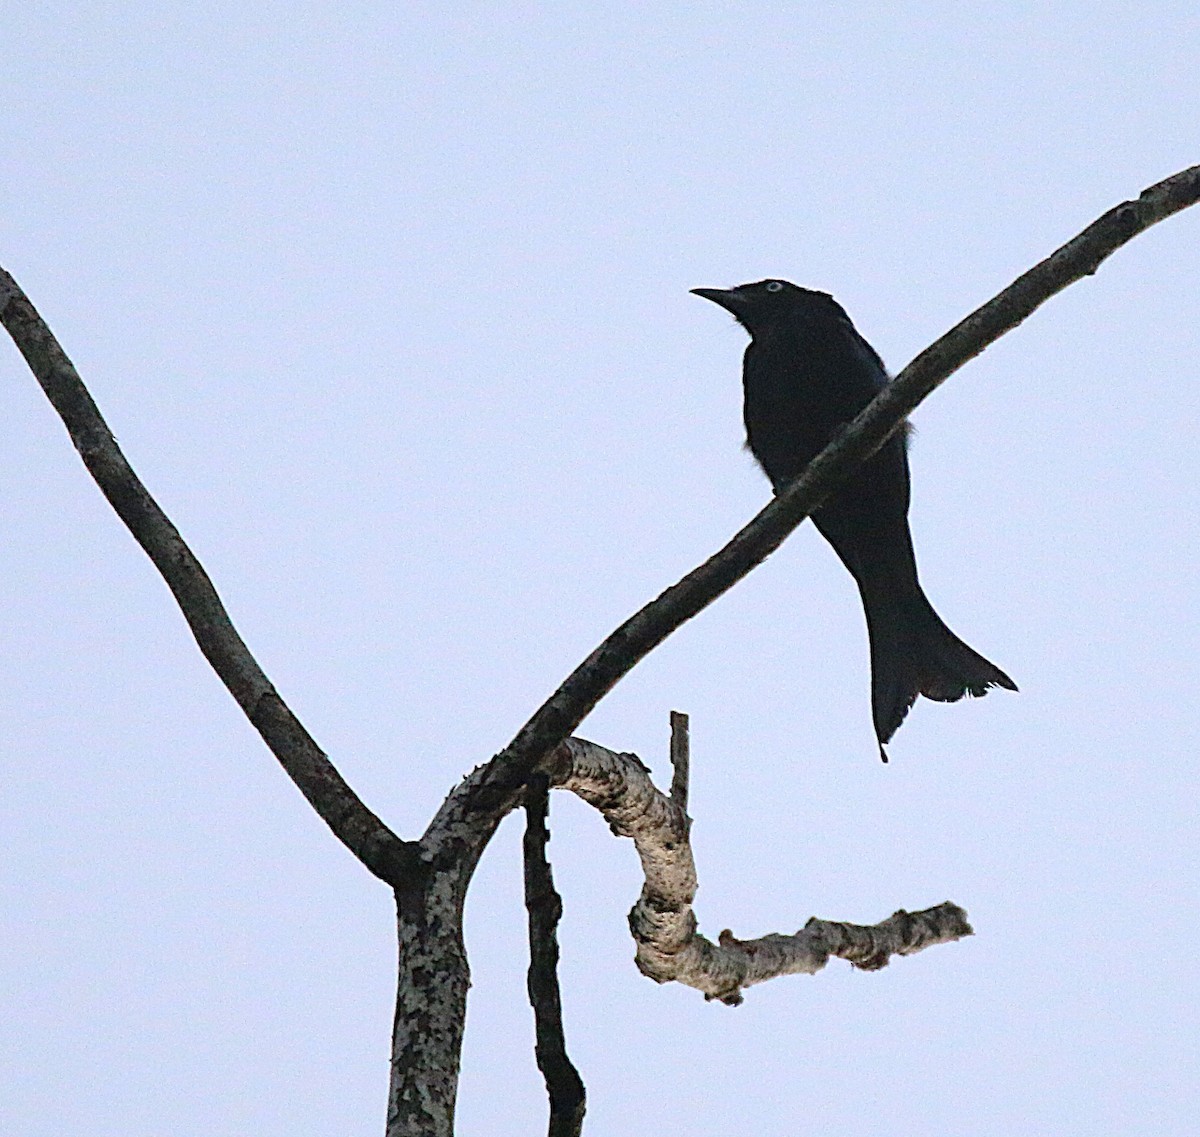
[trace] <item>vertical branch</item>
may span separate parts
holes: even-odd
[[[673,769],[670,796],[683,814],[687,815],[690,769],[690,749],[689,718],[687,714],[671,710],[670,715],[671,736],[670,747],[670,757]]]
[[[537,1063],[544,1077],[550,1104],[548,1137],[577,1137],[581,1133],[586,1104],[584,1085],[566,1050],[557,967],[560,954],[555,932],[562,913],[562,901],[554,886],[551,868],[545,852],[550,835],[546,824],[548,812],[548,779],[543,773],[532,778],[525,801],[527,824],[523,841],[525,901],[528,913],[530,956],[527,985],[530,1001],[534,1011],[536,1035],[535,1051]]]
[[[396,889],[399,946],[398,985],[392,1047],[386,1137],[453,1137],[455,1108],[470,975],[462,934],[463,901],[470,874],[453,865],[429,870],[421,883]]]

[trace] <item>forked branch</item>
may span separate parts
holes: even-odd
[[[478,792],[469,809],[477,812],[470,854],[476,858],[502,816],[516,806],[530,774],[571,733],[609,690],[651,650],[765,559],[853,468],[871,455],[935,387],[1060,290],[1096,269],[1108,256],[1143,230],[1200,200],[1200,166],[1191,167],[1147,189],[1136,199],[1116,206],[925,350],[813,461],[787,491],[771,502],[716,554],[625,621],[570,674],[474,783]],[[166,580],[206,658],[304,795],[336,834],[372,872],[394,886],[409,887],[424,872],[416,843],[401,840],[358,798],[277,693],[237,633],[202,566],[129,465],[66,354],[14,279],[0,268],[0,318],[64,422],[79,453],[104,494]]]
[[[687,834],[685,781],[680,774],[673,798],[656,791],[638,760],[568,737],[610,689],[650,651],[769,556],[834,487],[885,442],[919,403],[954,371],[1145,229],[1200,200],[1200,165],[1183,171],[1114,208],[922,352],[795,481],[712,557],[619,626],[575,669],[494,760],[467,777],[445,802],[419,844],[402,840],[364,805],[280,697],[236,631],[204,569],[129,465],[66,354],[16,282],[0,268],[0,318],[63,421],[91,476],[167,582],[204,655],[309,803],[367,868],[398,891],[402,979],[394,1048],[389,1134],[450,1131],[468,974],[461,942],[462,905],[474,866],[502,817],[520,804],[529,778],[541,765],[551,777],[597,805],[617,830],[635,838],[646,874],[646,887],[631,917],[641,969],[656,979],[686,982],[713,998],[736,1003],[742,988],[779,974],[816,971],[834,954],[865,968],[881,967],[891,957],[971,934],[963,912],[952,905],[896,915],[871,928],[812,920],[798,934],[742,941],[724,933],[716,945],[697,934],[691,905],[696,880]],[[435,1005],[446,1010],[436,1030],[417,1029]]]

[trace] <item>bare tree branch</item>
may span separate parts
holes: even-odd
[[[492,761],[470,773],[446,799],[420,841],[421,861],[431,872],[430,896],[457,896],[457,933],[461,933],[461,900],[480,856],[502,818],[521,802],[526,780],[541,763],[554,779],[570,770],[572,747],[591,745],[567,737],[610,688],[658,643],[762,561],[853,467],[872,453],[933,388],[1060,289],[1092,271],[1110,253],[1141,230],[1200,199],[1200,167],[1192,168],[1146,191],[1138,201],[1120,205],[925,350],[783,494],[763,510],[719,552],[621,625],[573,672]],[[649,798],[652,808],[669,813],[650,831],[671,834],[670,839],[639,845],[648,883],[632,917],[639,967],[660,981],[679,977],[714,998],[737,1001],[742,987],[791,969],[816,970],[832,954],[843,955],[859,965],[878,966],[893,954],[904,954],[971,933],[963,911],[949,904],[911,915],[900,913],[872,928],[812,921],[797,936],[741,942],[726,934],[716,946],[696,934],[690,903],[696,886],[683,811],[660,794]],[[449,948],[440,956],[432,951],[406,970],[402,951],[402,987],[418,1002],[425,994],[440,1005],[453,1006],[443,974],[465,975],[465,963]],[[393,1100],[415,1101],[423,1082],[411,1070],[439,1068],[437,1060],[410,1031],[397,1029],[393,1052]],[[389,1137],[424,1131],[423,1114],[412,1112],[413,1126],[406,1128],[400,1112],[389,1123]],[[597,807],[604,808],[604,778],[591,786]],[[439,1100],[438,1107],[446,1118],[454,1103]],[[680,907],[658,897],[688,897]],[[641,766],[631,755],[624,765]]]
[[[912,914],[901,912],[873,927],[810,920],[798,934],[742,941],[725,932],[715,945],[697,934],[691,903],[696,887],[685,812],[686,780],[677,764],[673,798],[656,791],[638,760],[568,737],[605,694],[654,647],[762,562],[853,468],[871,455],[935,387],[1057,292],[1094,270],[1111,253],[1151,225],[1200,200],[1200,167],[1193,166],[1113,209],[922,352],[791,485],[712,557],[623,623],[584,660],[490,763],[475,770],[450,794],[418,843],[403,841],[364,805],[284,703],[235,630],[202,566],[129,466],[67,356],[16,283],[0,268],[0,321],[6,327],[65,424],[90,474],[168,584],[206,658],[301,791],[342,842],[397,893],[400,970],[388,1119],[388,1137],[417,1133],[448,1137],[451,1131],[469,970],[462,942],[462,906],[477,861],[501,818],[520,803],[531,774],[539,767],[603,811],[615,830],[634,837],[646,875],[645,888],[630,917],[640,969],[658,981],[678,980],[726,1002],[737,1002],[742,988],[779,974],[816,971],[834,954],[865,968],[882,967],[890,957],[971,934],[963,911],[950,904]]]
[[[633,838],[646,877],[642,892],[628,919],[637,946],[636,965],[647,976],[661,983],[677,981],[703,992],[705,996],[734,1006],[742,1001],[741,989],[781,975],[817,973],[833,955],[867,971],[884,967],[893,955],[906,955],[973,934],[964,910],[948,902],[920,912],[899,911],[877,925],[866,926],[812,919],[797,933],[741,941],[725,930],[716,944],[699,934],[692,904],[698,884],[689,839],[690,822],[676,800],[655,788],[645,767],[635,755],[617,753],[574,736],[558,747],[553,756],[551,777],[554,786],[569,790],[599,809],[616,834]]]
[[[762,562],[856,465],[870,456],[937,385],[1068,284],[1094,272],[1107,256],[1150,226],[1200,199],[1199,165],[1150,187],[1136,200],[1119,204],[921,353],[788,488],[727,543],[725,547],[619,626],[576,668],[480,775],[469,779],[476,795],[466,810],[462,801],[447,802],[458,815],[457,838],[466,838],[476,860],[501,817],[515,807],[530,773],[567,737],[615,683],[671,633]],[[414,844],[400,839],[360,801],[281,699],[239,637],[201,565],[132,471],[65,353],[13,278],[0,268],[0,317],[67,427],[87,467],[114,508],[164,576],[206,657],[297,785],[338,836],[376,875],[394,884],[428,864],[432,840],[446,855],[463,849],[438,816],[423,839],[421,859]]]
[[[559,952],[556,931],[562,912],[562,900],[555,888],[546,850],[550,835],[547,827],[548,805],[548,780],[545,775],[534,775],[527,793],[525,806],[527,822],[523,843],[525,902],[528,914],[530,953],[527,988],[535,1019],[537,1065],[544,1075],[550,1106],[548,1137],[580,1137],[586,1105],[586,1094],[582,1079],[567,1054],[557,971]]]
[[[356,795],[281,698],[236,631],[205,570],[127,462],[89,393],[57,340],[13,278],[0,267],[0,317],[68,431],[75,446],[99,488],[167,582],[203,654],[305,797],[338,837],[374,874],[394,886],[417,868],[416,845],[399,839]]]
[[[958,369],[1068,285],[1095,272],[1100,263],[1139,233],[1200,199],[1200,166],[1193,166],[1145,190],[1138,199],[1119,204],[946,333],[908,365],[804,471],[784,493],[770,503],[722,549],[620,625],[565,680],[494,760],[495,768],[485,782],[492,790],[522,783],[539,763],[573,732],[604,695],[650,651],[769,556],[851,471],[875,452],[926,396]]]

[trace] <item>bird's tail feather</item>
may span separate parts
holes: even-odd
[[[901,724],[919,694],[939,702],[954,702],[966,696],[982,696],[993,686],[1015,691],[1017,686],[1008,675],[959,639],[942,621],[919,588],[916,594],[900,599],[894,595],[873,597],[867,608],[871,651],[873,716],[876,733],[881,746],[889,740]]]

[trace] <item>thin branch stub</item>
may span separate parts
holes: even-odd
[[[673,771],[670,795],[672,799],[683,813],[687,814],[690,772],[690,740],[688,715],[682,712],[672,711],[670,715],[671,738],[670,755]]]

